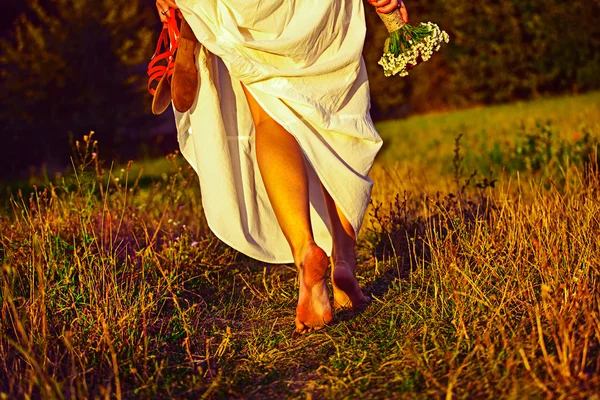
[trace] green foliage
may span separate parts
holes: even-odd
[[[377,156],[379,160],[391,165],[397,163],[412,170],[417,174],[424,174],[430,183],[437,186],[441,178],[446,177],[452,172],[449,167],[452,163],[452,151],[454,147],[454,139],[459,132],[463,134],[462,143],[464,148],[465,168],[470,172],[477,169],[483,177],[492,172],[498,174],[504,169],[508,172],[516,172],[515,168],[501,163],[509,163],[509,155],[517,143],[525,140],[525,135],[538,133],[537,121],[551,121],[551,125],[553,141],[575,144],[579,139],[583,139],[586,131],[590,133],[589,140],[592,145],[595,137],[600,137],[600,92],[591,92],[581,95],[546,98],[533,101],[474,108],[451,112],[417,116],[397,120],[381,122],[376,125],[384,141],[383,151]],[[571,153],[577,152],[575,147]],[[425,169],[422,173],[419,168]]]
[[[450,43],[428,61],[411,72],[410,78],[385,78],[376,62],[381,55],[385,34],[385,30],[372,8],[367,6],[368,37],[365,52],[372,87],[374,112],[380,117],[391,117],[449,107],[460,107],[477,104],[488,104],[572,91],[580,91],[600,88],[600,25],[596,22],[600,11],[600,1],[577,0],[569,2],[550,3],[538,0],[491,2],[451,2],[435,0],[406,3],[412,23],[432,21],[450,34]]]
[[[44,5],[38,0],[29,0],[27,12],[17,18],[11,36],[0,41],[0,83],[4,93],[0,98],[0,128],[4,143],[0,152],[0,157],[11,161],[1,173],[6,174],[21,172],[26,165],[44,162],[66,162],[69,154],[69,136],[78,136],[91,130],[96,130],[108,146],[118,143],[119,136],[127,126],[127,122],[141,115],[144,109],[143,96],[145,77],[140,66],[148,59],[152,46],[151,23],[156,16],[142,12],[141,2],[137,0],[96,1],[88,0],[58,0]],[[14,157],[15,151],[20,157]]]
[[[144,129],[149,98],[145,92],[145,66],[151,54],[158,27],[154,5],[138,0],[93,1],[89,0],[27,0],[28,9],[7,32],[9,37],[0,40],[0,86],[4,89],[0,101],[0,133],[4,140],[0,155],[4,162],[0,174],[6,176],[27,175],[27,165],[68,164],[68,138],[94,130],[108,149],[116,154],[122,150],[120,139],[127,129]],[[412,24],[433,21],[450,34],[451,41],[430,59],[413,70],[408,78],[385,78],[378,63],[388,34],[372,6],[365,4],[368,29],[364,55],[370,79],[373,115],[376,119],[391,118],[421,112],[523,99],[549,94],[584,91],[600,88],[600,26],[595,19],[600,13],[600,1],[577,0],[549,5],[539,0],[455,3],[437,0],[424,0],[407,4]]]
[[[563,139],[557,134],[550,121],[543,123],[537,120],[535,130],[529,130],[523,125],[514,142],[495,142],[489,156],[492,163],[508,172],[528,172],[540,177],[552,179],[556,182],[564,181],[564,172],[573,167],[584,170],[596,169],[599,164],[598,152],[599,138],[592,134],[591,130],[583,127],[579,133],[575,133],[571,138]]]

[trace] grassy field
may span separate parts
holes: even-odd
[[[500,153],[512,150],[525,142],[527,135],[539,134],[538,124],[549,125],[553,141],[562,140],[573,142],[583,137],[586,131],[593,131],[597,133],[600,129],[600,92],[593,92],[581,96],[550,98],[536,101],[473,109],[448,113],[417,116],[403,120],[383,122],[376,126],[384,140],[384,147],[378,158],[379,165],[384,165],[388,168],[400,168],[403,174],[418,178],[421,184],[430,183],[433,189],[444,185],[447,176],[453,174],[453,163],[455,139],[458,134],[463,134],[464,167],[470,171],[475,169],[486,175],[492,173],[498,175],[505,169],[511,171],[513,166],[499,161]]]
[[[210,233],[203,218],[196,175],[176,156],[151,164],[137,163],[104,171],[93,136],[81,140],[76,172],[60,181],[15,194],[8,211],[0,217],[0,398],[441,398],[596,398],[600,388],[600,224],[600,180],[597,145],[600,134],[600,93],[385,122],[377,126],[387,143],[371,174],[376,184],[371,206],[359,237],[360,282],[374,303],[362,313],[340,312],[325,330],[301,336],[292,333],[297,290],[295,266],[259,263],[228,248]]]

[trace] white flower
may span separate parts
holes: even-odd
[[[411,46],[406,49],[401,53],[396,56],[388,52],[384,53],[378,64],[382,66],[384,70],[384,74],[387,78],[392,75],[408,76],[409,66],[414,67],[418,62],[419,55],[423,62],[429,60],[435,51],[439,50],[442,42],[449,43],[449,36],[445,31],[441,31],[437,25],[430,22],[426,23],[421,23],[421,25],[427,27],[431,33],[418,43],[413,40],[407,41]]]

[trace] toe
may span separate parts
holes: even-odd
[[[344,303],[342,303],[336,300],[334,300],[334,308],[337,310],[344,310],[352,308],[352,304],[350,300],[349,299]]]
[[[307,332],[308,331],[308,327],[301,321],[297,318],[295,320],[296,329],[295,330],[296,333],[303,334]]]
[[[325,326],[325,321],[311,323],[307,323],[303,322],[298,318],[296,318],[295,321],[295,325],[296,327],[295,332],[300,334],[304,334],[309,332],[316,331],[323,329]]]

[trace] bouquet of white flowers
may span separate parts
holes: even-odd
[[[413,68],[421,62],[427,61],[432,55],[434,51],[438,51],[443,42],[449,43],[449,35],[435,24],[430,22],[426,23],[421,23],[417,26],[413,26],[409,24],[407,14],[402,2],[401,7],[388,14],[378,13],[390,34],[384,45],[384,53],[378,64],[382,66],[386,77],[393,75],[407,76],[409,70]]]

